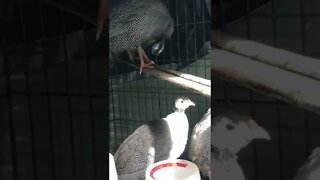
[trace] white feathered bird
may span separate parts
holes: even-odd
[[[126,139],[123,142],[119,147],[114,156],[117,172],[120,180],[144,179],[147,167],[156,162],[169,159],[177,159],[184,152],[188,137],[189,123],[185,111],[190,106],[196,106],[189,98],[181,97],[175,100],[175,111],[166,117],[159,120],[151,121],[139,127]]]

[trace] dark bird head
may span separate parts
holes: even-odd
[[[181,112],[181,111],[185,111],[188,107],[193,106],[195,106],[195,103],[190,100],[189,98],[184,97],[180,97],[176,99],[175,102],[175,110]]]
[[[171,38],[172,35],[174,31],[174,25],[173,20],[170,15],[169,13],[168,16],[161,20],[163,22],[164,26],[160,26],[156,29],[155,30],[152,35],[155,40],[155,42],[152,46],[152,54],[156,56],[160,54],[163,50],[165,45],[165,41]]]
[[[214,147],[221,149],[227,150],[233,154],[237,154],[241,149],[249,144],[252,140],[257,139],[264,139],[271,140],[269,133],[263,128],[257,124],[254,120],[249,117],[240,115],[233,113],[226,113],[228,114],[219,115],[213,118],[212,126],[211,143]]]

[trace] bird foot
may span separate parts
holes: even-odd
[[[149,61],[148,63],[143,63],[145,62],[141,61],[140,68],[140,75],[142,72],[143,68],[146,68],[144,67],[149,68],[154,68],[153,64],[154,65],[155,64],[154,61],[150,60]]]

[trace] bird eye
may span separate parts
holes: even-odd
[[[227,124],[226,127],[227,130],[233,130],[235,127],[233,125]]]
[[[180,102],[183,103],[185,101],[181,100]]]

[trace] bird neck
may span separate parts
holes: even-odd
[[[176,111],[168,115],[167,116],[167,117],[163,119],[168,123],[169,127],[174,128],[180,127],[184,129],[188,129],[189,127],[188,119],[185,113],[183,112],[185,111]]]
[[[174,107],[173,110],[174,112],[178,112],[179,113],[184,112],[184,110],[180,109]]]
[[[234,158],[237,158],[237,156],[233,154],[227,149],[223,149],[219,148],[214,145],[211,145],[211,150],[213,154],[214,155],[212,155],[214,159],[227,160]]]

